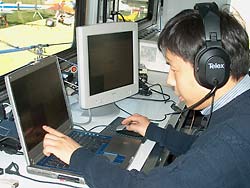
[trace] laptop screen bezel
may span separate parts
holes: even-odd
[[[59,77],[61,86],[67,109],[68,119],[57,129],[61,132],[65,133],[69,132],[72,128],[72,114],[71,114],[69,102],[67,97],[66,92],[62,78],[61,72],[57,57],[55,56],[49,56],[49,57],[39,60],[38,62],[32,63],[13,72],[4,77],[6,78],[5,79],[7,91],[12,108],[13,114],[17,129],[18,134],[26,160],[28,164],[28,166],[36,164],[40,159],[45,156],[42,154],[43,148],[42,140],[37,146],[33,147],[30,151],[28,151],[20,119],[17,109],[14,95],[13,94],[12,85],[13,81],[14,81],[47,66],[49,66],[54,63],[56,63],[57,68],[57,72],[55,74],[57,73]]]

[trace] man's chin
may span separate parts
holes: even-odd
[[[194,110],[202,110],[203,109],[202,105],[198,105],[200,106],[196,106],[190,109]],[[193,107],[191,106],[194,104],[188,105],[186,104],[187,108]]]
[[[181,96],[179,96],[179,100],[180,102],[184,102],[185,104],[185,101],[183,97]]]

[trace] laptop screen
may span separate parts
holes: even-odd
[[[46,132],[42,129],[42,125],[48,125],[56,129],[66,121],[69,119],[66,105],[62,88],[60,74],[59,75],[55,57],[48,59],[54,61],[54,63],[50,63],[37,69],[37,68],[32,69],[32,65],[25,70],[25,68],[20,70],[22,73],[20,77],[11,81],[12,92],[22,127],[24,136],[26,141],[27,150],[29,151],[35,146],[43,140],[45,133]],[[33,65],[34,67],[37,65]]]

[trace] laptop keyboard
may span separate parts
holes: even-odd
[[[77,142],[84,148],[96,153],[97,154],[103,154],[104,152],[104,150],[108,145],[111,139],[111,136],[107,136],[98,134],[99,133],[86,132],[75,130],[68,135],[69,136]],[[62,169],[66,169],[70,166],[68,165],[53,155],[49,156],[51,157],[44,157],[38,164],[42,165],[43,166],[58,168]]]
[[[48,159],[44,164],[45,166],[58,168],[63,169],[68,169],[69,167],[69,165],[65,163],[55,156],[53,155],[52,155],[48,158],[46,159]]]
[[[110,136],[101,135],[97,133],[90,132],[72,131],[69,136],[77,142],[83,147],[86,149],[93,151],[91,152],[96,152],[98,153],[105,148],[108,144],[111,138]]]

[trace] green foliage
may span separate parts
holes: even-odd
[[[44,4],[44,0],[1,0],[5,3],[11,3],[22,2],[24,4]]]
[[[21,24],[25,24],[29,22],[35,21],[41,19],[37,14],[34,13],[36,12],[35,10],[29,11],[25,10],[25,11],[20,10],[22,11],[15,11],[12,13],[7,15],[7,20],[10,28],[10,26],[12,26]],[[54,15],[53,11],[47,10],[39,10],[39,12],[43,17],[45,19],[51,17],[55,16]],[[2,28],[6,26],[2,25],[1,24],[0,28]]]

